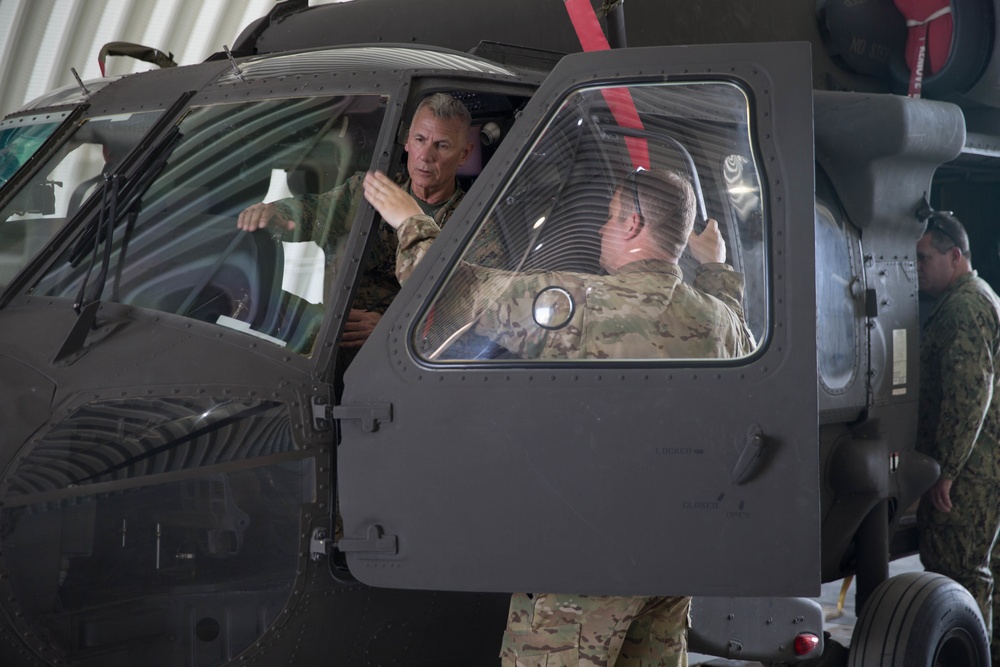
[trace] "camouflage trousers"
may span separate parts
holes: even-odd
[[[926,498],[921,499],[917,515],[918,519],[920,559],[926,570],[947,576],[965,587],[976,600],[986,623],[988,637],[993,637],[993,617],[1000,617],[1000,597],[995,597],[994,580],[1000,573],[1000,547],[996,544],[1000,525],[1000,497],[994,483],[972,484],[968,478],[961,476],[953,484],[951,491],[952,511],[947,513],[936,510]],[[992,641],[994,655],[1000,656],[1000,636]]]
[[[513,594],[501,651],[502,667],[687,667],[687,631],[691,597],[608,597],[554,594]]]

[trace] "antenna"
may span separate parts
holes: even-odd
[[[230,50],[227,45],[223,45],[224,50],[231,65],[234,73],[243,83],[247,83],[247,81],[235,60]]]
[[[89,99],[90,91],[87,89],[78,73],[75,68],[71,67],[71,71],[77,82],[79,86],[82,90],[85,96]]]

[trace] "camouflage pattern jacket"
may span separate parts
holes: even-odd
[[[363,200],[363,187],[364,171],[351,176],[343,185],[319,195],[302,195],[273,202],[281,219],[295,223],[294,230],[277,232],[276,237],[283,241],[313,241],[324,250],[326,265],[326,288],[330,288],[343,257],[348,234]],[[383,314],[401,287],[395,276],[395,262],[397,238],[393,228],[379,219],[373,246],[362,274],[354,304],[355,308]],[[457,207],[465,193],[459,186],[456,191],[435,213],[433,220],[442,227]],[[401,172],[394,180],[407,191],[411,191],[408,177]],[[329,293],[323,301],[329,304]]]
[[[924,327],[920,352],[920,391],[917,449],[940,462],[942,478],[955,480],[962,471],[981,479],[1000,480],[1000,373],[995,366],[1000,360],[1000,300],[987,283],[973,271],[958,279],[938,300]]]
[[[562,359],[571,358],[612,359],[695,358],[728,358],[751,353],[753,346],[743,322],[742,304],[743,276],[724,264],[708,264],[700,267],[693,287],[685,283],[678,265],[666,261],[645,260],[628,263],[613,275],[597,275],[573,272],[520,273],[497,270],[463,262],[442,293],[442,297],[466,301],[461,307],[477,321],[475,332],[487,336],[522,358]],[[428,216],[412,216],[398,228],[397,277],[404,282],[440,230]],[[532,313],[535,296],[547,287],[560,287],[571,295],[574,306],[569,323],[558,328],[544,328],[535,324]],[[453,285],[463,285],[459,290],[448,291]]]

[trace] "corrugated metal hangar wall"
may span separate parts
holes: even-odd
[[[0,0],[0,116],[49,91],[76,83],[70,68],[74,68],[84,81],[99,77],[98,54],[104,44],[114,41],[136,42],[171,54],[179,65],[198,63],[233,42],[247,24],[268,12],[276,0]],[[107,74],[123,74],[153,69],[157,66],[124,57],[108,57]]]

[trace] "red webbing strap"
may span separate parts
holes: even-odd
[[[585,52],[610,49],[609,44],[601,28],[595,12],[589,0],[565,0],[563,1],[582,47]]]
[[[941,69],[947,61],[950,52],[953,35],[953,21],[949,0],[894,0],[895,5],[907,20],[908,33],[905,57],[911,73],[908,93],[910,97],[920,97],[923,79],[926,72],[935,73]]]
[[[564,0],[564,4],[584,52],[611,49],[604,34],[590,0]],[[628,88],[605,88],[602,92],[616,121],[620,126],[639,130],[644,129]],[[650,168],[649,150],[646,140],[633,137],[624,137],[633,167]]]

